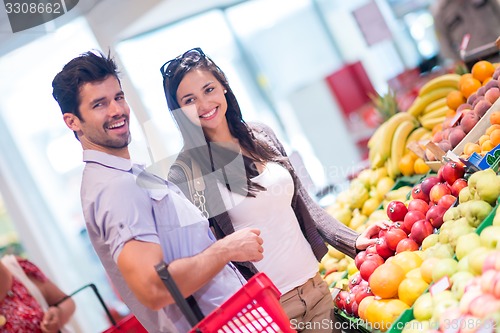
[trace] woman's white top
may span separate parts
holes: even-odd
[[[239,230],[247,227],[260,229],[263,241],[264,257],[261,261],[253,263],[258,270],[265,273],[283,294],[304,283],[318,272],[318,263],[309,244],[302,233],[296,216],[291,206],[292,199],[294,192],[294,184],[290,173],[280,164],[273,162],[268,161],[262,173],[251,179],[268,190],[258,191],[255,198],[243,196],[228,190],[225,185],[219,183],[219,188],[225,205],[235,230]]]

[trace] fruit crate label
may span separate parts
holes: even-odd
[[[445,276],[443,277],[431,286],[430,285],[429,290],[432,296],[439,294],[439,293],[449,289],[451,286],[451,284],[448,276]]]

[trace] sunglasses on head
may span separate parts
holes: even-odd
[[[206,57],[201,48],[197,47],[189,50],[173,59],[170,60],[164,63],[160,69],[163,78],[167,77],[171,78],[173,74],[178,67],[179,66],[184,67],[188,67],[193,65]]]

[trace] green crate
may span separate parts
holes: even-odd
[[[487,227],[492,225],[493,221],[494,218],[496,214],[497,208],[499,206],[499,202],[500,198],[499,198],[496,205],[489,214],[479,225],[476,230],[476,232],[478,235]]]

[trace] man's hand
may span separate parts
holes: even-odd
[[[260,229],[255,229],[245,228],[230,234],[217,242],[226,249],[229,256],[229,261],[238,261],[236,262],[249,261],[253,262],[260,261],[263,257],[263,246],[262,248],[263,241],[260,236]]]
[[[378,221],[371,225],[360,234],[356,241],[356,248],[359,250],[363,250],[372,244],[376,244],[377,239],[376,235],[377,236],[380,230],[384,230],[388,228],[392,223],[392,222],[385,220],[381,220],[383,221]]]
[[[42,322],[40,326],[42,332],[45,333],[57,333],[60,329],[61,325],[60,320],[60,309],[56,307],[52,306],[48,308],[48,309],[45,313]]]

